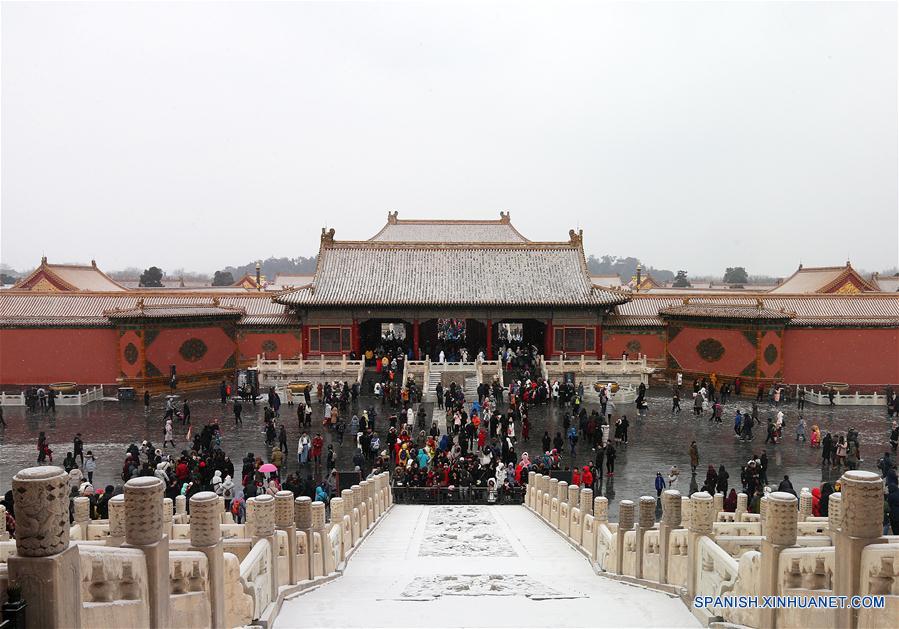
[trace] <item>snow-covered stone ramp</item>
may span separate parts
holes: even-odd
[[[697,627],[698,622],[680,601],[667,595],[596,576],[585,558],[522,506],[439,506],[395,505],[351,558],[343,577],[285,602],[275,624],[277,628],[320,627]]]

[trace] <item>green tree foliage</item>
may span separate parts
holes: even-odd
[[[587,260],[588,269],[590,273],[601,275],[608,275],[617,274],[625,283],[636,275],[636,270],[640,262],[637,258],[631,257],[620,258],[616,256],[604,255],[598,258],[590,254]],[[648,274],[658,281],[663,282],[672,280],[675,275],[669,270],[656,268],[644,265],[642,273],[644,277]]]
[[[688,279],[687,275],[687,271],[683,270],[678,270],[672,286],[680,288],[687,288],[692,286]]]
[[[163,270],[155,266],[152,266],[142,272],[139,279],[139,286],[144,287],[162,287]]]
[[[234,284],[234,279],[232,273],[228,271],[216,271],[213,278],[212,282],[212,286],[228,286]]]
[[[738,284],[743,284],[748,283],[749,279],[748,274],[744,267],[727,267],[723,280],[725,283]]]

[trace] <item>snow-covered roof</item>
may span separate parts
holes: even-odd
[[[476,243],[529,242],[512,226],[509,212],[500,212],[500,219],[492,220],[398,219],[398,212],[390,212],[387,224],[369,240],[384,242]]]

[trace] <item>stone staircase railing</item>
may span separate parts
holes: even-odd
[[[883,481],[878,475],[863,471],[847,471],[841,479],[841,492],[830,495],[828,518],[811,517],[812,495],[804,489],[800,497],[781,492],[766,493],[760,503],[760,514],[747,513],[747,495],[739,494],[736,513],[722,512],[723,496],[698,492],[688,498],[671,489],[661,495],[662,518],[655,522],[656,497],[644,496],[637,502],[622,499],[619,504],[619,523],[608,522],[608,499],[594,496],[589,488],[580,488],[534,472],[529,474],[525,505],[589,559],[598,573],[679,595],[692,612],[705,623],[722,622],[753,627],[846,627],[851,629],[895,626],[899,613],[899,536],[882,536]],[[883,608],[761,606],[764,596],[846,596],[883,596]],[[730,606],[722,597],[757,597],[758,605]]]
[[[128,480],[123,493],[110,501],[110,520],[85,521],[87,501],[75,499],[76,524],[68,525],[67,475],[58,467],[42,467],[23,470],[12,479],[16,498],[17,538],[0,542],[0,604],[9,585],[18,585],[29,604],[27,626],[54,629],[185,626],[218,628],[252,625],[271,626],[285,597],[339,576],[353,552],[393,503],[386,472],[358,484],[330,500],[330,520],[326,520],[326,505],[285,491],[248,499],[246,524],[225,523],[222,499],[210,491],[191,495],[188,515],[183,501],[163,499],[163,482],[153,476]]]

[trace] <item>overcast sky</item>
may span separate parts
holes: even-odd
[[[801,260],[806,266],[851,263],[871,271],[897,265],[897,19],[895,3],[543,3],[480,2],[176,3],[3,3],[2,18],[2,262],[20,269],[36,266],[42,254],[57,262],[97,260],[102,269],[157,266],[208,272],[261,257],[317,254],[321,227],[335,227],[337,239],[366,239],[384,224],[388,210],[398,210],[401,218],[493,218],[508,209],[516,226],[530,239],[566,240],[569,228],[584,228],[586,253],[637,256],[650,265],[710,274],[738,264],[755,274],[788,275]]]

